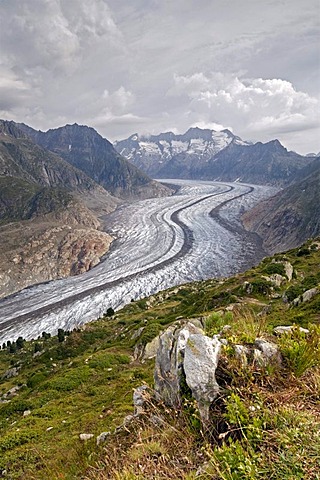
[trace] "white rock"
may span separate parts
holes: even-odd
[[[308,334],[310,333],[309,330],[304,328],[291,325],[292,326],[279,326],[274,328],[274,333],[280,335],[287,333],[288,334],[292,333],[294,330],[298,330],[302,333]]]
[[[215,372],[217,367],[221,345],[220,341],[216,338],[212,339],[202,334],[191,334],[188,339],[185,349],[183,366],[187,384],[191,390],[194,397],[197,401],[201,419],[205,424],[209,419],[209,409],[211,402],[215,399],[219,392],[219,386],[215,377]]]
[[[91,437],[92,439],[94,435],[92,434],[83,433],[79,435],[80,440],[82,441],[86,441],[91,439]]]

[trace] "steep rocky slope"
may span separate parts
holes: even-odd
[[[304,178],[294,183],[271,198],[260,203],[252,210],[246,213],[243,217],[244,225],[249,229],[259,234],[263,240],[264,247],[271,253],[298,246],[304,241],[310,237],[314,237],[320,234],[320,156],[302,172],[305,174]]]
[[[86,173],[89,177],[93,179],[114,195],[128,199],[133,198],[143,198],[167,195],[171,190],[150,179],[147,175],[131,164],[115,150],[110,142],[102,137],[92,128],[75,124],[49,130],[46,132],[37,131],[23,124],[17,125],[39,145],[57,154],[70,164]]]
[[[203,179],[230,181],[239,181],[260,184],[283,185],[302,168],[312,161],[312,158],[301,156],[293,152],[288,151],[276,140],[264,144],[260,142],[253,145],[240,139],[227,130],[219,132],[207,129],[191,128],[183,135],[175,135],[171,132],[149,137],[140,137],[136,134],[115,144],[117,150],[145,171],[157,178],[180,178]]]

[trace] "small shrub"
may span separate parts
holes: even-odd
[[[284,265],[281,263],[270,263],[270,264],[263,268],[262,272],[268,275],[278,274],[284,276],[286,275]]]
[[[271,292],[271,283],[266,280],[260,279],[256,279],[251,282],[252,288],[252,293],[260,294],[266,296],[264,295],[269,295]]]
[[[281,352],[286,362],[288,367],[296,376],[300,377],[307,369],[320,365],[320,327],[312,326],[309,336],[299,330],[298,328],[290,334],[281,335],[279,341]]]

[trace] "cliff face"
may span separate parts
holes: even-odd
[[[244,214],[243,219],[244,225],[250,230],[252,230],[259,234],[263,240],[264,247],[271,253],[277,252],[291,248],[297,247],[307,239],[320,235],[320,213],[319,209],[320,201],[320,158],[317,158],[306,170],[307,176],[281,191],[275,196],[260,203],[253,209]]]

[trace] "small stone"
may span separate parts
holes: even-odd
[[[23,413],[23,417],[29,416],[31,414],[31,410],[25,410]]]
[[[292,326],[279,326],[274,328],[274,333],[279,335],[286,334],[290,334],[294,331],[297,330],[302,333],[308,334],[310,333],[309,330],[301,327],[294,326],[290,325]]]
[[[247,366],[248,362],[248,357],[250,353],[250,350],[245,346],[238,344],[236,345],[234,345],[234,347],[235,355],[236,359],[240,361],[242,366],[244,367]]]
[[[51,427],[49,427],[45,430],[47,431],[51,431],[53,429],[52,425]]]
[[[86,441],[91,439],[91,437],[92,439],[94,435],[93,434],[83,433],[79,435],[80,440],[82,441]]]
[[[111,432],[109,431],[105,432],[102,432],[98,437],[97,435],[96,442],[97,446],[98,446],[102,443],[106,442],[107,438],[111,435]]]
[[[147,389],[148,389],[147,385],[143,385],[141,386],[136,388],[133,393],[134,414],[135,415],[139,415],[143,412],[144,408],[143,407],[147,401],[147,397],[148,397],[147,393]]]

